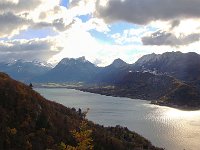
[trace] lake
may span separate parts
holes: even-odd
[[[48,99],[62,104],[68,107],[80,108],[83,110],[90,108],[87,118],[92,121],[96,123],[101,124],[105,126],[114,126],[119,125],[128,127],[131,130],[135,131],[149,140],[155,145],[158,146],[163,147],[168,150],[200,150],[200,111],[184,111],[172,108],[162,106],[158,106],[150,104],[149,105],[149,101],[140,100],[136,100],[128,98],[124,98],[107,96],[89,93],[71,89],[59,88],[36,88],[35,90]]]

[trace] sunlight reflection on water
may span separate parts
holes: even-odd
[[[167,107],[161,106],[151,105],[148,101],[128,99],[129,98],[121,98],[104,96],[96,94],[86,93],[74,90],[64,89],[35,89],[47,98],[53,100],[66,106],[85,109],[90,108],[88,119],[100,124],[107,126],[113,126],[118,125],[126,126],[130,129],[135,131],[147,138],[155,145],[159,146],[164,147],[168,150],[200,150],[200,111],[185,111]]]

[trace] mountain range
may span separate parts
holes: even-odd
[[[138,71],[142,72],[145,71],[154,72],[158,74],[164,74],[172,76],[178,79],[189,83],[196,82],[200,80],[200,55],[199,55],[196,53],[192,52],[188,53],[174,52],[166,52],[168,53],[160,54],[154,54],[146,55],[140,58],[133,66],[134,71]]]
[[[81,57],[76,59],[72,58],[64,58],[53,68],[34,81],[41,82],[81,82],[106,82],[116,82],[111,79],[119,77],[122,74],[130,72],[148,72],[154,74],[160,74],[165,75],[172,76],[184,82],[191,83],[200,81],[200,55],[192,52],[188,53],[174,52],[168,52],[161,54],[153,54],[145,55],[139,59],[133,64],[128,64],[119,58],[113,61],[113,63],[105,67],[98,67],[85,59],[85,57]]]
[[[32,61],[18,60],[14,60],[16,61],[8,62],[1,62],[0,65],[0,71],[5,72],[15,79],[18,80],[25,82],[31,80],[33,78],[41,75],[52,69],[52,66],[48,64],[36,61]]]
[[[113,61],[113,63],[105,67],[99,67],[86,60],[84,56],[76,59],[72,58],[63,58],[53,69],[53,67],[43,63],[35,61],[30,61],[18,60],[10,63],[0,62],[0,71],[5,72],[15,79],[23,81],[46,82],[106,82],[104,83],[114,82],[113,79],[118,77],[122,74],[126,74],[129,72],[148,72],[153,74],[166,75],[171,76],[180,80],[188,83],[192,83],[200,81],[200,56],[196,53],[192,52],[188,53],[174,52],[168,52],[161,54],[151,54],[145,55],[140,58],[133,64],[128,64],[119,58]]]
[[[95,75],[98,71],[98,67],[97,67],[93,64],[85,59],[85,57],[81,57],[76,59],[72,58],[65,58],[60,61],[55,67],[39,77],[33,79],[34,82],[55,82],[59,83],[66,82],[88,82],[92,80]]]
[[[4,71],[16,79],[21,79],[26,82],[43,83],[81,83],[86,86],[79,88],[80,90],[103,94],[107,95],[128,97],[152,100],[159,100],[162,104],[187,106],[191,105],[191,107],[200,106],[200,68],[200,56],[196,53],[167,52],[162,54],[154,54],[145,55],[133,64],[128,64],[120,59],[114,60],[113,63],[105,67],[99,67],[86,60],[84,56],[76,59],[72,58],[64,58],[53,68],[45,67],[47,66],[36,65],[29,62],[25,63],[20,62],[20,66],[18,61],[12,65],[0,65],[0,70]],[[183,104],[181,102],[182,100],[185,99]],[[1,69],[7,66],[7,69]],[[193,105],[189,102],[196,103]],[[106,87],[116,87],[114,88],[108,88]],[[187,92],[187,95],[182,94]]]

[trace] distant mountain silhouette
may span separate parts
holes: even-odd
[[[65,58],[60,61],[54,68],[50,70],[50,68],[45,66],[39,65],[37,63],[29,62],[17,61],[12,64],[0,63],[0,70],[6,72],[14,78],[18,80],[27,81],[25,80],[30,79],[35,82],[70,82],[101,83],[116,83],[117,78],[119,78],[129,72],[149,72],[155,74],[163,74],[172,76],[178,79],[186,82],[196,86],[200,88],[200,55],[192,52],[188,53],[174,52],[169,52],[161,54],[154,54],[145,55],[139,59],[136,63],[130,65],[125,62],[119,58],[113,61],[113,63],[105,67],[98,67],[86,60],[84,56],[76,59],[72,58]]]
[[[122,60],[118,58],[119,59],[114,60],[111,64],[105,67],[102,67],[98,69],[98,73],[97,74],[94,78],[94,82],[100,83],[103,84],[113,84],[117,83],[119,79],[123,76],[128,73],[130,67],[131,66]]]
[[[126,67],[129,65],[127,63],[122,60],[123,59],[117,58],[119,59],[116,59],[112,62],[113,63],[106,67],[111,68],[115,68],[117,69],[121,68]]]
[[[97,72],[98,68],[93,64],[85,59],[85,57],[81,57],[76,59],[72,58],[65,58],[60,61],[54,68],[45,74],[34,80],[34,81],[39,82],[59,82],[57,83],[66,82],[87,82],[91,81]]]
[[[161,74],[167,74],[172,76],[178,79],[189,82],[200,80],[200,55],[199,55],[196,53],[192,52],[188,53],[174,52],[166,52],[168,53],[158,54],[158,55],[153,53],[153,54],[146,55],[142,57],[135,63],[133,68],[134,68],[135,71],[141,71],[139,72],[148,71],[155,72]]]
[[[108,66],[104,67],[98,67],[93,64],[87,60],[86,61],[85,57],[81,57],[76,59],[72,58],[65,58],[60,61],[54,68],[45,74],[33,80],[33,81],[40,82],[59,82],[57,83],[66,82],[75,82],[94,83],[111,83],[115,82],[111,79],[115,76],[115,78],[120,75],[122,72],[130,66],[122,60],[121,59],[117,59],[113,61],[113,63]]]
[[[37,61],[33,61],[17,60],[18,61],[8,62],[10,63],[1,62],[0,65],[0,71],[5,72],[17,80],[24,81],[24,82],[28,80],[29,80],[34,77],[39,76],[45,73],[51,69],[52,69],[52,67]]]

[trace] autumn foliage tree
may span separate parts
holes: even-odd
[[[83,120],[80,125],[80,129],[79,131],[75,130],[72,131],[72,133],[75,139],[78,143],[77,146],[73,147],[74,146],[67,145],[66,150],[93,150],[93,146],[92,141],[93,143],[92,137],[91,139],[92,130],[88,129],[87,122],[84,120]]]
[[[86,109],[88,110],[82,113],[83,119],[80,124],[80,128],[77,130],[72,130],[71,132],[77,143],[77,146],[65,145],[62,141],[60,144],[60,149],[63,150],[93,150],[94,147],[92,142],[93,142],[91,135],[92,135],[92,129],[91,131],[88,127],[87,121],[85,119],[86,114],[88,113],[89,109]]]

